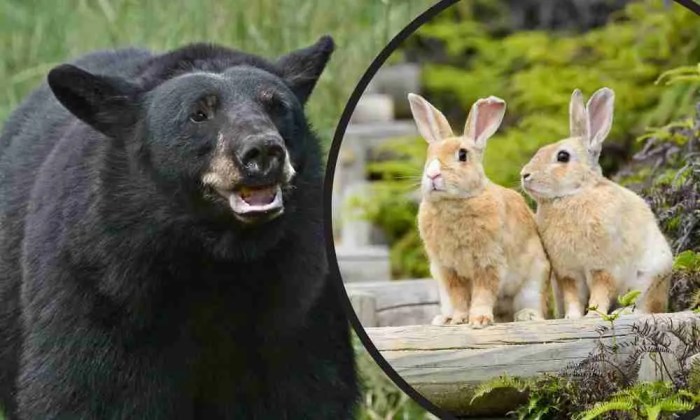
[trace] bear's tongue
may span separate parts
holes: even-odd
[[[277,193],[277,187],[252,188],[244,187],[240,189],[239,194],[242,200],[248,204],[252,206],[262,206],[270,203],[274,200]]]
[[[231,208],[237,215],[244,216],[258,213],[273,214],[278,215],[282,212],[284,205],[281,187],[277,184],[276,186],[259,188],[243,187],[230,193],[228,197]]]

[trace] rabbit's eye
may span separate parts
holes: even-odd
[[[565,151],[559,151],[557,155],[557,160],[558,162],[562,162],[564,163],[569,162],[570,158],[570,156],[569,152]]]
[[[457,155],[459,161],[464,162],[467,160],[467,150],[463,148],[460,148]]]

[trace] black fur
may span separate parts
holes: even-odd
[[[322,225],[322,183],[319,145],[304,118],[303,107],[334,47],[327,36],[313,46],[272,61],[221,47],[197,43],[162,55],[134,49],[93,53],[51,71],[45,84],[32,93],[6,123],[0,142],[0,395],[6,416],[24,419],[73,418],[213,419],[222,418],[349,418],[357,393],[348,324],[328,276]],[[284,214],[252,224],[238,221],[225,199],[201,184],[201,176],[213,159],[218,134],[222,134],[233,157],[261,125],[274,128],[284,140],[297,175],[284,188]],[[195,125],[187,117],[202,95],[217,95],[217,115],[205,124]],[[281,102],[271,108],[255,96],[269,87]]]

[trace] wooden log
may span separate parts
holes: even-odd
[[[589,317],[578,320],[554,320],[498,324],[479,330],[464,325],[456,326],[437,326],[423,325],[396,327],[366,328],[367,333],[383,356],[400,375],[420,393],[440,407],[459,415],[500,415],[515,408],[520,401],[513,392],[493,393],[470,404],[474,390],[480,383],[504,374],[522,377],[530,377],[543,373],[557,373],[572,363],[582,361],[592,350],[601,336],[596,329],[609,323],[597,317]],[[619,344],[632,339],[632,325],[654,320],[661,325],[668,325],[668,321],[700,323],[700,315],[689,312],[649,315],[624,315],[615,321],[614,332],[608,331],[601,338],[610,343],[614,336]]]

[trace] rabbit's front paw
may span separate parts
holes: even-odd
[[[570,311],[566,313],[564,318],[567,319],[579,319],[583,317],[583,313],[576,311]]]
[[[451,319],[452,318],[444,315],[436,315],[431,322],[431,325],[440,326],[446,325],[450,323]]]
[[[449,323],[452,325],[464,324],[468,322],[469,316],[467,312],[459,311],[455,311],[453,314],[451,319]]]
[[[544,320],[544,318],[538,310],[533,309],[529,308],[525,308],[515,313],[514,318],[515,322],[527,321],[531,321]]]
[[[472,312],[469,317],[469,325],[475,328],[482,328],[494,323],[494,318],[492,313],[476,312]]]

